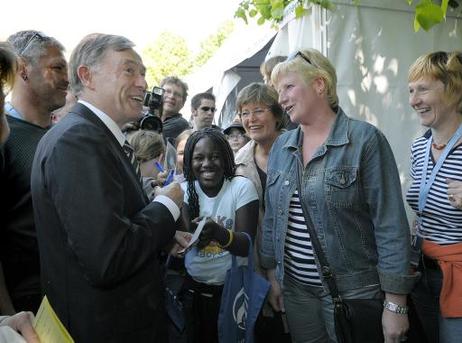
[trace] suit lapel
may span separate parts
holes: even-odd
[[[98,116],[86,106],[80,103],[76,103],[69,113],[73,113],[97,126],[104,131],[112,147],[109,149],[116,151],[119,158],[125,166],[125,169],[128,169],[130,174],[132,181],[136,183],[139,190],[141,191],[146,203],[148,199],[144,191],[143,187],[140,183],[135,171],[125,152],[112,132]]]

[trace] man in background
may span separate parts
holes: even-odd
[[[24,310],[36,312],[41,301],[39,256],[30,189],[30,180],[33,157],[39,141],[51,126],[51,112],[64,105],[68,86],[67,63],[63,54],[64,48],[55,38],[47,36],[37,31],[19,31],[7,38],[18,56],[18,68],[10,102],[5,103],[4,109],[11,132],[9,138],[0,151],[0,186],[3,204],[0,216],[0,255],[7,292],[2,295],[5,305],[5,314]]]
[[[174,145],[175,138],[183,131],[190,128],[188,121],[183,118],[180,112],[186,102],[188,87],[186,83],[177,77],[173,76],[165,77],[160,83],[160,86],[165,90],[163,98],[163,108],[162,115],[163,129],[162,133],[166,141],[170,141]]]
[[[194,129],[195,131],[208,127],[220,128],[213,124],[214,115],[216,110],[215,103],[215,96],[210,93],[199,93],[194,96],[191,100],[191,112]]]

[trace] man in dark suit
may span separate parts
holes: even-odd
[[[146,88],[145,70],[140,57],[133,49],[133,43],[124,37],[101,34],[87,35],[77,46],[70,57],[70,81],[72,90],[80,100],[65,117],[42,138],[37,150],[32,169],[32,192],[41,260],[43,290],[53,307],[76,342],[162,342],[161,331],[165,330],[160,268],[158,258],[159,250],[168,245],[175,238],[184,245],[179,232],[174,232],[184,194],[177,183],[164,187],[152,202],[148,201],[131,160],[124,150],[125,138],[121,130],[123,125],[140,117]]]

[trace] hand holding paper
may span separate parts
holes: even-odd
[[[183,249],[179,251],[178,250],[178,254],[183,254],[189,249],[197,242],[202,231],[208,218],[206,217],[204,217],[199,223],[189,242],[189,244]]]

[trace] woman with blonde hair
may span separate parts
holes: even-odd
[[[337,79],[335,70],[330,61],[317,50],[295,51],[272,71],[272,82],[279,95],[279,102],[299,128],[280,135],[274,143],[268,161],[261,263],[267,269],[272,288],[268,299],[275,309],[285,309],[292,338],[294,342],[338,342],[334,320],[334,301],[349,299],[384,299],[384,308],[376,310],[376,336],[366,341],[373,342],[381,340],[379,336],[382,330],[386,342],[397,342],[405,337],[408,326],[406,299],[414,284],[414,277],[409,275],[409,229],[401,193],[400,179],[392,151],[384,135],[375,127],[365,122],[349,118],[339,105],[337,94]],[[337,286],[339,298],[330,291],[333,281]],[[365,322],[364,331],[374,324]],[[325,257],[321,271],[320,256]]]
[[[415,241],[414,247],[417,252],[421,251],[420,259],[415,261],[422,276],[412,294],[417,311],[429,342],[458,342],[462,334],[462,109],[462,53],[438,51],[421,56],[411,65],[408,78],[409,84],[409,103],[416,112],[421,124],[428,129],[423,136],[416,139],[411,147],[411,171],[412,183],[407,194],[407,201],[416,214]]]

